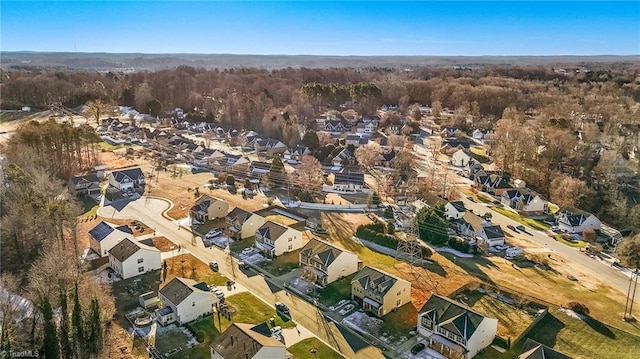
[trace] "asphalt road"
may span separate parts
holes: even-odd
[[[274,290],[270,288],[263,276],[257,274],[248,276],[239,270],[237,261],[220,249],[214,246],[206,249],[201,240],[194,241],[192,233],[184,228],[180,228],[177,223],[162,216],[162,212],[168,209],[169,203],[162,200],[144,197],[128,203],[120,212],[109,206],[98,209],[98,215],[107,218],[132,219],[139,220],[163,235],[175,243],[180,245],[197,258],[206,263],[215,260],[219,263],[220,272],[245,287],[250,292],[268,305],[273,306],[276,301],[284,302],[290,309],[293,319],[298,325],[310,330],[322,341],[348,358],[360,358],[365,357],[370,359],[385,358],[378,348],[370,346],[355,352],[335,324],[325,319],[315,306],[293,295],[285,295],[284,290]]]

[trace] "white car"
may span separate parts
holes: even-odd
[[[282,328],[280,326],[276,326],[272,328],[271,327],[271,332],[273,336],[280,335],[282,332]]]
[[[218,228],[213,228],[215,229],[211,229],[205,236],[207,238],[213,238],[222,234],[222,230]]]
[[[253,247],[250,247],[243,249],[241,253],[244,255],[249,255],[254,253],[254,249]]]
[[[341,315],[345,315],[351,311],[355,308],[354,304],[349,304],[347,305],[339,311],[340,316]]]

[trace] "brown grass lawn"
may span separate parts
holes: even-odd
[[[294,219],[278,214],[274,215],[270,215],[265,217],[265,221],[272,221],[283,225],[290,226],[294,225],[294,224],[298,223],[298,221]]]
[[[177,246],[171,241],[170,240],[163,236],[158,236],[160,237],[155,237],[151,238],[152,241],[155,248],[156,248],[162,252],[168,252],[172,250],[171,247],[173,246],[177,248]]]
[[[475,291],[464,293],[468,298],[468,304],[476,311],[488,317],[498,319],[498,329],[497,334],[503,338],[511,337],[513,339],[519,336],[532,323],[534,318],[521,309],[503,302],[490,296]]]
[[[183,277],[192,279],[196,281],[203,281],[208,284],[221,285],[225,285],[228,279],[218,273],[211,270],[208,265],[190,254],[186,254],[182,255],[177,255],[173,258],[167,259],[167,275],[165,282],[169,281],[175,277]]]
[[[130,167],[135,166],[143,160],[139,159],[134,159],[136,158],[128,159],[123,156],[117,154],[112,151],[107,151],[103,152],[100,152],[99,155],[101,163],[108,165],[110,170]]]

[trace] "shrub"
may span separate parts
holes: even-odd
[[[578,314],[587,315],[589,314],[589,310],[587,306],[585,304],[578,302],[569,302],[567,306],[573,311]]]
[[[203,343],[205,340],[205,336],[206,336],[204,331],[202,330],[198,330],[195,332],[195,336],[196,340],[200,343]]]

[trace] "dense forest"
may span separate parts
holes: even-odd
[[[288,68],[273,70],[250,68],[214,70],[184,66],[162,71],[130,73],[3,71],[1,87],[2,108],[45,108],[55,102],[73,108],[93,100],[133,107],[141,112],[160,116],[164,111],[178,107],[189,111],[189,118],[217,123],[224,127],[257,131],[292,144],[300,140],[300,135],[313,119],[329,110],[339,118],[374,114],[381,104],[398,104],[398,110],[382,119],[412,118],[412,104],[428,104],[433,108],[435,122],[440,125],[457,126],[468,133],[477,128],[495,130],[495,139],[486,143],[490,155],[499,167],[517,177],[524,178],[529,186],[562,205],[576,205],[595,213],[611,224],[638,223],[638,170],[640,78],[636,62],[574,66],[561,69],[541,66],[432,67],[402,71],[389,68]]]

